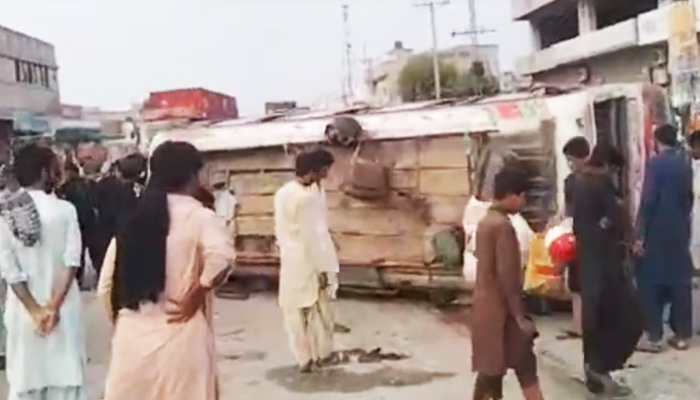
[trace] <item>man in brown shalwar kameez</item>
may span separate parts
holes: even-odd
[[[477,275],[473,305],[472,336],[472,358],[473,370],[478,373],[473,396],[473,400],[502,400],[503,379],[508,369],[514,369],[526,400],[543,400],[537,374],[537,364],[533,346],[537,332],[531,319],[527,316],[522,299],[522,271],[520,251],[516,234],[508,215],[518,212],[523,203],[528,184],[527,178],[518,170],[507,168],[497,173],[494,180],[494,201],[486,216],[479,222],[476,233],[476,256],[478,260]]]

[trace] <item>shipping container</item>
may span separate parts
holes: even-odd
[[[156,92],[151,92],[142,109],[142,118],[146,121],[153,121],[173,119],[210,120],[238,119],[238,112],[236,98],[231,96],[199,88],[193,88]]]

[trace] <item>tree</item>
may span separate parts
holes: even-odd
[[[416,56],[409,59],[399,75],[398,84],[401,98],[406,102],[427,100],[435,98],[435,80],[433,66],[433,59],[429,56]],[[458,71],[454,64],[445,62],[441,60],[439,65],[441,88],[443,90],[455,86],[458,79]]]
[[[468,72],[460,76],[457,82],[455,90],[458,97],[492,95],[498,93],[500,88],[499,85],[498,80],[488,75],[483,62],[479,61],[475,61]]]
[[[441,60],[439,64],[441,87],[444,97],[467,97],[487,95],[498,93],[499,86],[497,80],[487,75],[485,65],[481,62],[474,62],[468,72],[460,74],[455,65]],[[428,56],[417,56],[410,59],[401,71],[398,82],[400,93],[403,100],[408,102],[435,99],[435,83],[432,58]]]

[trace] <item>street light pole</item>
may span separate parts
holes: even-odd
[[[435,85],[435,96],[437,100],[441,99],[441,87],[439,65],[439,59],[436,26],[435,11],[435,7],[449,4],[449,0],[445,0],[441,2],[432,1],[416,4],[414,5],[417,7],[427,7],[430,13],[431,27],[433,46],[433,65]]]

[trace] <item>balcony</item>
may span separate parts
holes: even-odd
[[[524,19],[531,14],[553,3],[560,1],[561,0],[511,0],[512,16],[514,20],[519,20]]]
[[[582,60],[610,53],[638,45],[637,18],[628,20],[569,40],[558,43],[547,48],[533,53],[516,61],[516,70],[519,75],[530,75],[553,69],[560,66],[575,63]]]

